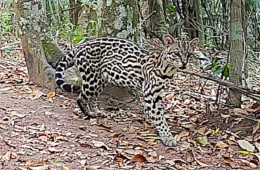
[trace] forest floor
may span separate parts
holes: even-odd
[[[43,93],[44,90],[29,82],[24,60],[20,52],[16,52],[12,57],[5,55],[0,58],[0,170],[44,170],[48,169],[59,170],[111,169],[184,169],[214,169],[218,170],[225,169],[258,169],[260,156],[260,134],[259,130],[260,124],[259,118],[260,106],[250,100],[245,100],[243,108],[229,109],[220,104],[215,104],[213,99],[218,85],[205,81],[203,88],[197,78],[178,74],[165,94],[166,116],[173,132],[177,133],[178,145],[173,147],[165,147],[158,139],[153,127],[145,126],[141,105],[138,101],[130,103],[123,103],[105,98],[101,101],[101,108],[107,112],[109,116],[105,118],[89,119],[83,120],[75,110],[76,106],[75,98],[70,98],[51,92]],[[193,95],[202,90],[206,97]]]

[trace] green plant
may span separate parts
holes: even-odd
[[[229,73],[230,65],[231,64],[227,63],[227,59],[225,58],[220,60],[219,60],[213,63],[208,66],[207,66],[205,70],[211,71],[214,78],[215,77],[216,77],[220,75],[220,74],[225,77],[227,77],[225,78],[229,77]]]
[[[5,13],[0,13],[0,30],[1,34],[11,34],[13,27],[11,22],[12,22],[13,17],[12,13],[8,12],[3,12]]]
[[[175,7],[176,8],[174,5],[170,4],[169,3],[166,7],[168,11],[168,12],[170,15],[174,15],[176,11]]]
[[[64,24],[60,31],[60,34],[64,36],[65,38],[66,39],[73,43],[73,44],[77,44],[79,42],[86,36],[82,35],[83,30],[81,26],[76,26],[71,23],[72,22],[68,22]]]

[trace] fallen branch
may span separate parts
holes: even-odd
[[[186,70],[178,70],[178,72],[186,73],[192,75],[196,76],[209,80],[219,83],[219,84],[227,87],[238,92],[247,96],[257,101],[258,102],[260,102],[260,92],[253,90],[241,87],[242,86],[237,86],[232,83],[228,81],[222,80],[218,78],[214,78],[211,76],[206,75]]]
[[[201,98],[209,99],[210,100],[214,100],[215,102],[216,98],[217,97],[205,95],[198,93],[186,91],[185,92],[181,94],[186,95],[187,95],[199,100]],[[226,103],[226,100],[222,99],[218,100],[223,103]]]

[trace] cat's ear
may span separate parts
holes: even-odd
[[[177,40],[170,35],[168,34],[166,35],[164,35],[163,40],[165,46],[168,47],[173,44],[177,42]]]
[[[190,45],[193,49],[197,49],[195,48],[199,46],[199,38],[195,38],[190,41]]]

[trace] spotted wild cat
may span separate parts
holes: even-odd
[[[169,81],[172,79],[177,69],[185,68],[198,43],[198,39],[196,38],[190,41],[183,41],[177,40],[168,35],[165,39],[166,49],[159,51],[147,52],[131,41],[123,39],[106,37],[93,39],[79,45],[61,59],[56,68],[56,72],[55,77],[57,85],[62,89],[69,92],[80,92],[79,96],[77,100],[78,105],[83,113],[86,115],[94,117],[104,115],[103,111],[100,111],[97,105],[97,100],[107,83],[112,83],[116,85],[140,90],[143,94],[144,100],[144,112],[151,120],[158,131],[163,143],[168,146],[172,146],[176,144],[176,142],[169,128],[164,115],[164,109],[162,105],[162,97],[164,89]],[[75,64],[82,78],[82,85],[81,87],[64,83],[64,71]]]

